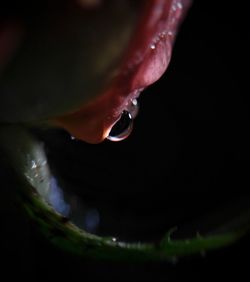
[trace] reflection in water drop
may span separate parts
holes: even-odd
[[[130,115],[132,119],[135,119],[138,114],[139,110],[139,105],[137,99],[134,98],[130,100],[130,104],[129,102],[128,105],[126,107],[126,111],[129,112]]]

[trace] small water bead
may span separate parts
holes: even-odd
[[[173,11],[182,10],[183,6],[183,4],[179,1],[177,1],[173,4],[172,9]]]
[[[152,50],[155,50],[156,47],[155,44],[151,44],[150,47]]]
[[[174,35],[173,31],[168,31],[167,35],[168,33],[168,36],[173,36]]]
[[[159,38],[164,39],[166,38],[167,33],[164,31],[159,34]]]
[[[132,119],[136,118],[137,114],[138,116],[139,109],[139,105],[136,99],[134,98],[135,99],[131,99],[129,104],[127,105],[126,110],[127,111],[129,112],[132,118]]]
[[[177,2],[176,7],[177,5],[178,9],[182,9],[183,8],[183,4],[181,2]]]

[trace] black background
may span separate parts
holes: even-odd
[[[99,233],[103,235],[114,235],[121,239],[131,240],[158,240],[167,229],[177,225],[180,229],[176,236],[193,236],[196,231],[205,232],[217,227],[218,223],[229,218],[241,208],[249,206],[249,143],[248,63],[247,58],[249,33],[247,22],[246,8],[240,3],[220,3],[213,1],[195,1],[183,24],[176,42],[171,63],[165,75],[155,84],[145,91],[140,99],[141,109],[132,134],[129,139],[121,143],[105,142],[99,145],[89,145],[74,141],[64,132],[49,132],[45,138],[48,144],[48,155],[52,163],[68,182],[83,181],[87,189],[82,192],[86,200],[99,209],[101,218]],[[60,280],[68,279],[72,281],[102,279],[118,281],[134,279],[148,281],[197,281],[221,279],[225,280],[230,278],[240,280],[249,275],[249,236],[232,246],[201,256],[182,259],[175,264],[169,263],[149,263],[143,264],[92,262],[79,260],[52,248],[36,231],[34,227],[25,217],[12,199],[14,191],[9,191],[10,187],[5,182],[1,204],[1,226],[0,251],[2,259],[0,270],[7,274],[9,278],[17,274],[21,278],[31,279],[35,281]],[[85,171],[84,180],[79,180],[79,172]],[[208,216],[218,210],[221,216]]]

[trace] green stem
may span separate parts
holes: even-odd
[[[49,187],[49,169],[44,151],[43,146],[27,129],[20,126],[2,126],[0,132],[0,147],[4,153],[5,158],[11,165],[15,174],[19,197],[20,201],[27,213],[37,224],[42,234],[46,236],[51,243],[64,250],[74,254],[89,258],[119,260],[132,260],[136,261],[172,259],[178,257],[202,253],[206,251],[219,248],[230,244],[236,241],[249,231],[250,221],[248,212],[248,217],[243,226],[239,228],[225,232],[204,237],[199,236],[186,240],[173,240],[170,238],[171,232],[168,232],[159,244],[130,243],[115,241],[110,238],[101,237],[88,233],[83,230],[78,228],[64,217],[56,212],[45,200],[43,196],[43,191]],[[34,162],[36,165],[34,170]]]

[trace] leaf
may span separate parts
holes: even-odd
[[[129,243],[118,241],[108,238],[98,236],[88,233],[72,224],[69,220],[55,211],[46,201],[46,190],[49,184],[49,169],[43,147],[42,143],[35,139],[28,130],[20,126],[2,126],[0,132],[0,147],[4,153],[8,162],[12,165],[17,181],[17,189],[20,201],[27,213],[36,223],[42,234],[54,245],[70,253],[83,257],[99,259],[139,261],[158,260],[174,260],[178,257],[201,253],[228,245],[236,241],[246,234],[249,230],[250,224],[250,215],[249,211],[242,217],[238,226],[229,224],[229,228],[221,228],[226,231],[220,231],[203,237],[199,235],[189,239],[179,240],[172,240],[171,237],[175,229],[169,230],[160,243],[154,243],[143,244],[139,242]]]

